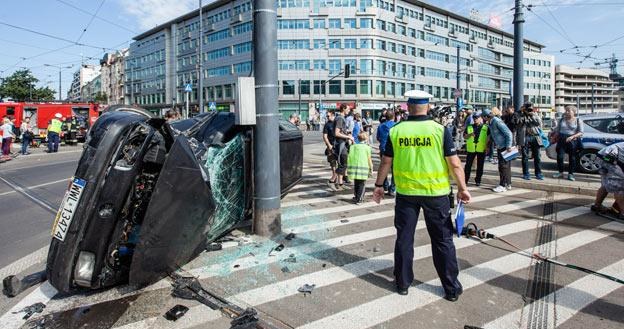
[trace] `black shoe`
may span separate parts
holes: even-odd
[[[385,194],[391,197],[394,197],[395,195],[395,193],[391,191],[389,191]]]
[[[458,300],[460,295],[463,293],[463,288],[460,288],[459,290],[452,294],[448,293],[445,294],[444,299],[448,300],[449,301],[454,302]]]
[[[397,286],[397,293],[400,295],[404,295],[402,296],[408,295],[408,288],[404,288],[400,287]]]
[[[481,186],[481,183],[479,182],[477,182],[475,183],[477,187]]]
[[[343,182],[347,184],[351,184],[352,183],[350,179],[346,176],[345,176],[343,180]]]

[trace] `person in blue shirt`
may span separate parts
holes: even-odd
[[[356,144],[359,144],[360,142],[358,138],[360,132],[362,131],[361,116],[359,113],[355,113],[354,116],[353,128],[352,135],[354,139]]]
[[[380,159],[382,159],[389,136],[390,129],[395,125],[394,116],[394,111],[387,111],[385,118],[386,120],[378,126],[376,137],[379,142]],[[393,196],[395,192],[396,186],[395,188],[394,177],[392,177],[390,184],[387,178],[383,182],[384,190],[389,196]]]

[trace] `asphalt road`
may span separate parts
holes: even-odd
[[[50,231],[56,210],[68,185],[68,179],[74,174],[81,150],[79,147],[63,147],[59,153],[55,154],[43,153],[39,150],[33,150],[33,154],[16,158],[8,162],[0,164],[0,269],[21,258],[32,253],[48,244],[50,239]]]
[[[392,256],[394,246],[393,199],[387,199],[380,205],[374,204],[368,195],[365,204],[353,205],[350,201],[352,191],[333,193],[327,187],[328,170],[326,164],[310,160],[319,149],[320,132],[304,132],[304,181],[293,189],[282,202],[282,219],[285,230],[298,233],[293,241],[281,241],[287,248],[273,257],[267,256],[277,242],[250,235],[254,244],[234,245],[217,252],[203,253],[183,269],[199,277],[203,286],[242,305],[255,307],[259,312],[293,328],[462,328],[466,325],[487,328],[620,328],[624,320],[624,289],[619,284],[565,268],[541,265],[524,256],[511,253],[512,248],[496,241],[484,244],[464,238],[455,240],[465,292],[458,303],[443,301],[430,254],[429,239],[421,222],[417,234],[415,261],[416,280],[407,298],[393,293]],[[516,188],[502,195],[489,192],[492,186],[470,187],[475,201],[468,206],[468,220],[503,237],[522,249],[619,276],[624,270],[622,255],[624,224],[609,221],[588,212],[592,197]],[[95,293],[60,297],[46,282],[11,300],[0,295],[0,322],[3,328],[20,328],[24,322],[15,311],[39,301],[47,305],[43,315],[36,315],[27,326],[44,317],[52,327],[139,328],[230,328],[230,319],[195,302],[172,298],[170,285],[164,280],[143,290],[131,291],[123,287]],[[57,154],[32,154],[0,165],[0,273],[17,262],[42,269],[44,259],[33,257],[49,243],[52,220],[80,155],[80,148],[66,148]],[[185,317],[174,323],[164,320],[162,314],[178,303],[191,309]],[[297,288],[306,283],[317,285],[311,295],[297,293]],[[20,273],[32,273],[22,265]],[[23,260],[34,258],[38,263]]]

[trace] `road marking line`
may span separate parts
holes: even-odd
[[[556,304],[550,303],[549,308],[557,308],[556,318],[552,319],[553,324],[550,328],[560,325],[567,321],[580,311],[590,304],[612,292],[617,289],[621,288],[621,284],[594,275],[588,274],[558,290],[553,292],[547,296],[541,298],[540,300],[556,300]],[[516,328],[520,328],[520,321],[522,314],[523,308],[519,308],[482,326],[485,329]],[[599,272],[609,275],[616,276],[624,272],[624,259],[618,262],[603,268]]]
[[[292,247],[294,255],[301,260],[306,257],[311,258],[306,254],[311,254],[377,239],[393,236],[396,232],[394,227],[388,227],[371,231],[367,231],[350,235],[345,235]],[[257,266],[270,264],[284,260],[288,256],[280,255],[259,261],[254,257],[245,257],[236,260],[237,269],[232,269],[233,263],[224,268],[224,262],[190,268],[193,263],[201,263],[200,257],[208,257],[207,254],[202,254],[195,259],[184,269],[189,273],[201,279],[221,275],[225,272],[229,273],[240,270],[249,269]],[[287,230],[300,234],[317,230],[365,222],[371,220],[381,219],[393,216],[394,210],[368,214],[301,226],[287,226]],[[78,296],[58,300],[59,306],[55,305],[54,301],[49,304],[46,312],[59,311],[66,308],[66,305],[87,304],[99,303],[120,298],[128,295],[115,290],[108,291],[89,297]],[[469,212],[470,218],[491,216],[504,211],[516,210],[524,204],[532,206],[538,201],[530,200],[512,205],[503,205],[495,207],[490,210],[478,210]],[[142,290],[129,293],[133,295],[170,286],[168,280],[162,280]],[[503,196],[497,195],[480,196],[483,198],[490,197],[495,199]],[[425,228],[424,222],[416,229],[421,230]],[[341,222],[345,219],[350,221],[346,223]]]
[[[333,267],[325,270],[319,271],[296,277],[262,287],[246,291],[233,296],[227,297],[231,302],[254,306],[298,294],[297,289],[303,282],[314,282],[317,288],[338,283],[364,275],[373,272],[379,271],[393,266],[393,254],[391,253],[363,260],[337,267]],[[536,228],[537,221],[533,220],[527,220],[505,225],[492,229],[498,234],[502,236]],[[429,243],[428,245],[419,246],[414,249],[415,260],[423,259],[430,256],[431,252],[431,247]],[[469,246],[478,244],[477,241],[466,239],[458,239],[456,242],[456,248],[461,249]],[[137,322],[139,328],[143,328],[145,322],[152,323],[152,318]],[[185,328],[202,324],[201,322],[194,322],[180,328]],[[344,327],[330,325],[324,328],[342,328]],[[210,310],[206,313],[214,313],[220,316],[220,312]],[[205,309],[203,305],[190,308]]]
[[[23,189],[27,190],[31,190],[37,188],[43,187],[56,184],[63,182],[68,182],[70,178],[66,178],[62,179],[45,183],[35,185],[26,187]],[[11,191],[0,193],[0,196],[2,196],[10,194],[17,193],[18,192],[14,190],[12,191]]]
[[[443,294],[439,280],[438,278],[410,288],[411,292],[407,297],[391,294],[331,315],[327,317],[306,324],[298,328],[305,329],[313,329],[338,328],[345,329],[368,328],[387,321],[442,299]],[[489,281],[525,268],[531,264],[527,256],[513,253],[460,271],[459,279],[463,286],[465,291],[485,284]],[[586,230],[556,240],[559,254],[563,254],[616,233],[607,234],[592,230]],[[599,228],[614,227],[613,222],[599,226]],[[618,225],[620,231],[624,231],[624,223]],[[529,254],[534,247],[524,250]]]
[[[37,264],[44,262],[46,260],[49,247],[50,246],[46,246],[39,249],[26,256],[21,258],[6,266],[0,269],[0,278],[4,278],[9,275],[13,275],[18,274],[30,267]]]
[[[42,200],[34,196],[29,193],[23,188],[16,185],[12,183],[3,177],[0,176],[0,180],[2,181],[21,194],[25,196],[32,201],[53,214],[57,214],[57,209],[53,208]]]

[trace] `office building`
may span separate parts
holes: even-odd
[[[72,83],[68,91],[67,98],[68,101],[86,101],[82,97],[82,89],[87,83],[91,81],[95,78],[100,74],[100,66],[82,64],[79,69],[79,70],[75,72],[73,78]]]
[[[460,88],[465,102],[480,108],[511,104],[510,94],[513,71],[513,35],[420,1],[342,0],[278,0],[278,56],[279,110],[284,115],[301,110],[304,118],[317,107],[320,98],[324,108],[335,108],[340,102],[347,102],[363,111],[379,111],[384,107],[405,103],[403,95],[406,90],[418,89],[430,92],[436,103],[454,104],[454,90],[456,86],[456,62],[460,62]],[[190,83],[193,91],[189,94],[192,105],[197,105],[197,84],[201,57],[205,107],[213,105],[220,110],[229,110],[234,100],[234,85],[238,76],[253,75],[252,58],[252,2],[245,0],[226,1],[220,0],[204,7],[204,53],[198,57],[198,38],[199,28],[198,11],[192,12],[158,26],[135,37],[126,62],[126,101],[155,109],[181,105],[185,98],[184,87]],[[541,52],[543,45],[525,39],[524,47],[526,59],[525,92],[528,100],[534,100],[543,108],[553,108],[553,98],[554,57]],[[346,63],[350,65],[351,75],[347,80],[340,74]]]
[[[561,65],[557,65],[555,69],[555,92],[556,98],[555,103],[557,112],[563,112],[565,105],[575,105],[579,104],[579,113],[582,114],[595,112],[599,113],[618,112],[618,99],[615,93],[616,89],[615,82],[609,79],[609,74],[599,70],[584,68],[574,68]],[[594,107],[592,112],[592,102]]]

